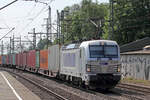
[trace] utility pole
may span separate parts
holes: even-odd
[[[20,38],[20,52],[22,52],[21,40],[21,35]]]
[[[36,39],[35,28],[33,28],[33,46],[35,50],[36,48]]]
[[[13,34],[12,45],[12,53],[14,53],[14,32]]]
[[[13,33],[13,37],[12,38],[10,37],[9,38],[11,38],[10,40],[12,41],[10,42],[10,49],[11,50],[10,53],[14,53],[14,50],[15,50],[15,42],[18,42],[19,43],[20,52],[22,52],[23,50],[22,44],[23,42],[31,42],[31,41],[24,41],[24,40],[22,40],[21,36],[20,37],[14,37],[14,33]],[[16,39],[17,39],[17,40]],[[11,49],[12,49],[12,50]]]
[[[50,39],[52,42],[52,29],[51,16],[51,7],[49,5],[49,10],[48,23],[48,32],[50,35]]]
[[[50,37],[50,41],[52,41],[52,33],[53,35],[52,30],[51,17],[51,7],[49,5],[48,10],[49,10],[48,13],[48,18],[43,19],[46,20],[46,41],[47,39],[46,47],[48,48],[49,41],[49,37]]]
[[[57,12],[57,39],[59,39],[59,45],[60,43],[60,15],[58,9]]]
[[[33,34],[33,49],[36,49],[36,37],[35,28],[33,28],[33,33],[28,32],[28,34]]]
[[[2,42],[1,53],[1,55],[3,55],[3,51],[4,49],[3,44],[3,40]]]
[[[9,54],[9,43],[6,48],[7,50],[7,54]]]
[[[46,34],[47,32],[46,37],[47,43],[46,44],[48,49],[48,42],[49,38],[48,40],[49,34],[49,22],[47,18],[46,29]]]
[[[48,18],[46,20],[46,31],[47,35],[46,33],[47,37],[47,49],[48,47],[49,42],[49,38],[50,36],[50,41],[52,41],[52,28],[51,24],[52,26],[51,21],[51,7],[49,5],[48,10],[49,10],[48,13]]]
[[[11,41],[12,41],[11,37],[3,37],[5,38],[9,38],[10,40],[9,48],[7,45],[7,53],[11,54]]]
[[[61,24],[60,25],[62,25],[62,26],[60,26],[60,33],[61,33],[61,37],[62,37],[62,42],[64,44],[64,34],[62,34],[62,29],[66,28],[64,27],[64,17],[65,15],[64,15],[66,11],[63,10],[61,12],[60,22]],[[63,27],[62,27],[63,26]]]
[[[114,2],[116,1],[112,0],[109,0],[110,4],[110,10],[111,8],[110,13],[110,24],[109,35],[109,39],[112,39],[113,41],[114,37],[113,34],[114,36]]]
[[[33,45],[35,50],[36,48],[36,35],[40,34],[38,35],[46,34],[47,36],[47,32],[45,33],[39,32],[35,32],[35,28],[34,27],[33,32],[34,33],[28,32],[28,34],[33,34]],[[53,33],[51,34],[55,34],[57,33]],[[47,37],[47,39],[48,39],[48,38]],[[47,45],[47,47],[48,47],[48,46]]]
[[[10,36],[10,38],[10,55],[11,53],[11,42],[12,40]]]

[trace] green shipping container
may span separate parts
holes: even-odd
[[[36,68],[39,68],[40,66],[40,51],[36,51]]]
[[[17,65],[14,63],[16,63],[15,59],[16,61],[16,56],[15,58],[16,54],[13,54],[12,57],[13,61],[12,59],[12,64],[15,65]]]

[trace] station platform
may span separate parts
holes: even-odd
[[[0,100],[41,100],[40,98],[28,89],[22,84],[13,77],[7,72],[3,71],[0,71]]]

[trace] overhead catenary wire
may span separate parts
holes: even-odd
[[[46,7],[47,9],[48,4],[49,6],[51,2],[55,0],[52,0],[48,3],[44,3],[47,5],[45,6],[41,9],[39,13],[38,12],[34,18],[32,18],[32,20],[19,32],[20,33],[26,29],[38,16],[45,10]]]
[[[1,10],[5,8],[18,1],[19,0],[15,0],[10,3],[0,8],[0,10]],[[10,27],[5,23],[7,22],[4,23],[7,27],[8,28],[10,29]]]
[[[0,8],[0,10],[4,9],[5,8],[18,1],[19,0],[15,0],[10,3]]]
[[[39,12],[40,13],[37,13],[29,23],[22,29],[19,33],[25,30],[37,17],[41,14],[42,14],[42,13],[47,7],[47,5],[43,7]],[[0,9],[0,10],[5,8],[10,5],[16,2],[17,1],[19,0],[14,0],[14,1],[5,6],[1,8]],[[3,36],[0,40],[1,40],[11,32],[16,28],[11,28],[11,30]],[[29,15],[33,12],[31,11],[27,13],[29,14]],[[8,25],[6,25],[9,29],[10,29]],[[55,0],[50,0],[52,1],[50,3],[53,1]],[[35,8],[35,4],[34,7],[32,8]],[[48,4],[49,6],[49,3]],[[5,22],[5,24],[6,24],[6,23]],[[18,25],[17,24],[17,26],[18,26]]]
[[[10,27],[8,26],[8,24],[6,23],[6,20],[2,17],[3,23],[7,28],[10,29]],[[2,16],[2,15],[1,15]]]
[[[6,34],[7,35],[15,29],[15,27],[13,28],[1,38],[0,39],[1,41],[4,37],[5,39]]]
[[[34,10],[36,6],[36,5],[35,3],[31,9],[27,14],[21,21],[22,22],[26,21],[25,20],[25,17],[29,17]],[[21,24],[18,23],[16,27],[16,28]],[[26,27],[28,25],[27,23]],[[20,33],[20,32],[19,31],[19,33]]]
[[[29,27],[30,24],[43,12],[47,7],[48,6],[54,1],[56,0],[50,0],[50,2],[48,3],[44,3],[47,5],[45,6],[41,9],[39,13],[37,13],[35,17],[33,17],[31,21],[27,24],[26,25],[19,33],[20,33],[26,29],[28,27]],[[37,3],[39,2],[38,0]]]
[[[29,27],[30,24],[43,12],[44,9],[45,11],[46,7],[44,6],[37,15],[33,18],[32,19],[29,23],[27,23],[23,29],[18,33],[20,33],[26,29],[28,27]]]

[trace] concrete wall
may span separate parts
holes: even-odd
[[[121,57],[122,65],[122,69],[121,69],[123,77],[132,77],[138,79],[146,80],[150,80],[150,54],[144,55],[146,54],[122,54]]]

